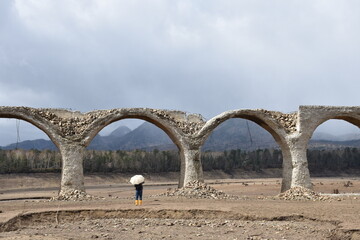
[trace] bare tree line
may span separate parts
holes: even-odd
[[[160,151],[156,149],[152,151],[139,150],[129,151],[121,151],[123,150],[114,151],[86,150],[84,158],[84,172],[88,173],[131,172],[142,172],[146,173],[169,172],[175,172],[180,170],[180,159],[177,151]],[[202,153],[202,161],[204,171],[219,170],[230,172],[235,169],[241,169],[255,171],[259,171],[270,168],[282,168],[282,155],[280,149],[261,149],[250,151],[237,149],[220,152],[213,152],[207,151]],[[58,151],[46,150],[41,151],[37,150],[27,150],[17,149],[15,150],[0,150],[0,173],[19,173],[42,172],[61,172],[61,156]],[[310,172],[320,172],[324,170],[339,171],[343,171],[349,169],[360,169],[360,149],[347,147],[336,149],[316,149],[308,150],[308,159]]]

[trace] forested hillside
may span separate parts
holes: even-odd
[[[114,172],[141,172],[145,173],[168,172],[179,171],[180,167],[180,163],[179,156],[177,151],[160,151],[156,149],[152,151],[137,150],[133,151],[106,151],[88,150],[85,152],[84,165],[84,172],[91,173],[99,172],[103,173]],[[215,152],[203,152],[202,157],[202,163],[205,171],[216,170],[222,170],[226,172],[231,172],[232,170],[239,169],[258,171],[269,168],[282,168],[282,155],[280,150],[276,149],[262,149],[247,151],[238,149],[229,151]],[[45,150],[41,151],[37,150],[19,150],[0,150],[0,173],[17,173],[40,172],[57,172],[61,171],[61,157],[58,151]],[[350,169],[360,169],[360,148],[346,148],[337,149],[314,149],[308,151],[309,168],[311,172],[321,172],[326,170],[337,171],[344,171]]]

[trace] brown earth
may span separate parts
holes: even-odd
[[[144,200],[142,206],[135,206],[133,202],[134,188],[126,182],[132,175],[92,175],[85,178],[87,193],[98,197],[87,201],[50,201],[49,198],[57,195],[60,176],[56,174],[44,174],[0,175],[0,239],[48,239],[53,240],[74,239],[360,239],[360,177],[313,178],[314,191],[329,194],[335,191],[340,193],[331,195],[330,199],[324,201],[282,200],[276,197],[280,191],[280,178],[233,178],[221,173],[206,173],[208,185],[227,194],[237,196],[237,199],[190,199],[182,197],[170,197],[161,195],[171,188],[176,188],[177,174],[147,175],[147,181],[144,187]],[[257,177],[251,174],[244,177]]]

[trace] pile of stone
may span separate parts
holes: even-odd
[[[213,187],[209,186],[206,184],[199,181],[191,181],[185,186],[181,188],[172,189],[168,189],[166,193],[162,195],[173,197],[184,197],[188,198],[207,199],[239,199],[237,198],[239,197],[226,194],[223,192],[219,190],[214,189]]]
[[[318,201],[325,201],[330,199],[331,198],[327,196],[323,196],[307,188],[305,188],[300,186],[296,186],[278,195],[277,198],[284,200],[295,200],[299,201],[303,200]]]
[[[75,191],[68,192],[65,194],[60,194],[59,196],[53,197],[49,200],[52,201],[84,201],[97,200],[101,199],[101,198],[90,195],[85,192],[77,190],[73,190]]]
[[[200,130],[203,126],[204,126],[205,122],[203,118],[200,114],[191,114],[187,115],[185,112],[179,111],[162,110],[158,109],[150,109],[150,111],[158,116],[162,119],[166,119],[171,121],[178,127],[186,134],[193,134]]]
[[[283,126],[287,132],[294,132],[298,129],[296,129],[297,117],[298,116],[297,113],[293,113],[287,114],[279,112],[274,111],[270,111],[262,109],[258,109],[261,111],[269,115],[273,118],[277,120],[279,124]]]

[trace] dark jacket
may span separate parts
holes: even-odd
[[[136,190],[140,191],[138,190],[143,190],[143,184],[138,184],[134,185],[136,189]]]

